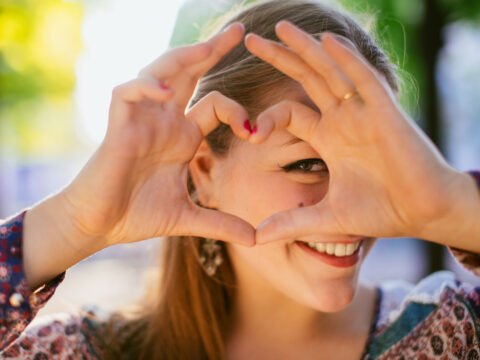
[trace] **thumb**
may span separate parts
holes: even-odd
[[[253,226],[244,220],[236,216],[215,210],[202,208],[194,204],[190,209],[186,211],[179,223],[177,234],[172,235],[186,235],[197,236],[241,244],[247,246],[253,246],[255,243],[255,230]]]
[[[325,197],[322,201],[312,206],[288,210],[277,213],[268,218],[258,225],[256,231],[256,243],[260,245],[278,240],[297,239],[317,234],[339,233],[341,231],[328,203]]]

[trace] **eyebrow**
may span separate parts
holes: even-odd
[[[296,144],[300,142],[303,142],[303,140],[297,137],[294,137],[280,146],[284,147],[282,146],[287,146]]]

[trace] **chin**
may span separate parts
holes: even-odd
[[[315,288],[312,293],[313,298],[310,306],[321,312],[331,313],[340,311],[349,306],[352,302],[355,296],[357,288],[357,283],[349,281],[347,282],[331,280]]]

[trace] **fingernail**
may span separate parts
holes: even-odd
[[[274,26],[277,28],[283,24],[291,25],[290,24],[290,22],[286,20],[281,20]]]
[[[257,125],[255,125],[251,132],[252,133],[256,133],[257,131]]]
[[[244,27],[242,23],[236,22],[229,24],[224,30],[224,32],[226,32],[232,28],[234,26],[238,24],[242,25],[242,27]]]
[[[160,83],[159,85],[161,89],[166,90],[170,90],[170,87],[163,83]]]
[[[253,131],[251,127],[249,119],[245,120],[243,124],[244,128],[250,132],[251,133],[253,133]]]
[[[329,33],[325,33],[325,35],[327,35],[343,45],[349,47],[353,49],[355,49],[355,46],[352,41],[351,41],[347,38],[339,34],[330,32]],[[322,36],[323,38],[323,33]]]

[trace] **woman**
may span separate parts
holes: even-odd
[[[5,262],[11,270],[3,288],[3,356],[24,358],[203,359],[368,359],[427,358],[436,356],[479,357],[478,340],[474,333],[480,314],[480,289],[458,282],[447,271],[434,274],[412,287],[387,284],[377,288],[356,284],[360,266],[378,237],[413,236],[447,245],[462,264],[478,273],[480,266],[480,201],[475,179],[480,179],[479,173],[463,174],[452,168],[396,102],[397,82],[392,65],[370,37],[350,17],[323,5],[306,1],[270,1],[244,10],[207,42],[172,50],[145,68],[135,80],[117,87],[113,93],[107,133],[102,145],[73,182],[63,190],[3,224]],[[26,325],[52,294],[67,268],[89,255],[114,244],[138,241],[157,236],[168,236],[164,243],[162,277],[156,297],[137,314],[112,316],[106,322],[93,316],[77,316],[22,333]]]

